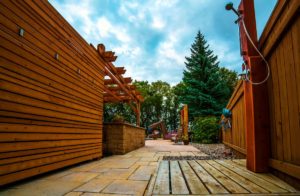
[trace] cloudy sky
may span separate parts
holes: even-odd
[[[127,70],[125,76],[130,76],[134,79],[139,80],[147,80],[151,82],[158,80],[166,81],[173,85],[177,84],[182,78],[182,73],[185,67],[185,56],[190,56],[190,47],[193,42],[197,32],[199,30],[203,33],[211,48],[214,52],[219,57],[220,65],[239,72],[241,63],[239,52],[238,32],[237,27],[234,23],[236,16],[231,12],[225,11],[224,6],[230,0],[84,0],[80,1],[76,0],[50,0],[50,2],[82,36],[86,41],[96,46],[99,43],[104,43],[107,50],[115,51],[118,57],[115,66],[124,66]],[[260,35],[276,3],[276,0],[255,0],[256,16],[257,21],[258,35]],[[233,0],[234,6],[238,6],[240,0]]]

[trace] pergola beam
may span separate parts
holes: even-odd
[[[117,84],[121,83],[113,79],[105,79],[104,82],[105,85],[110,85],[115,84],[119,85]],[[130,84],[132,81],[131,77],[122,78],[124,79],[124,84],[122,85],[126,84]],[[122,88],[121,86],[120,88]]]
[[[104,96],[103,98],[105,103],[112,102],[128,102],[128,104],[133,110],[137,116],[137,126],[141,125],[140,124],[140,102],[143,101],[143,97],[141,96],[140,92],[136,91],[134,86],[129,85],[133,80],[129,77],[124,78],[122,75],[127,71],[122,67],[116,67],[112,64],[116,59],[115,53],[111,51],[105,51],[105,46],[102,44],[98,44],[97,49],[98,53],[102,58],[106,62],[104,67],[106,76],[110,77],[110,79],[104,79],[105,88],[104,92]],[[132,101],[136,103],[136,105],[133,105]]]
[[[121,75],[124,74],[125,74],[126,70],[124,67],[115,67],[117,72],[117,74]]]
[[[123,89],[118,86],[106,86],[106,90],[107,89],[111,91],[120,91]],[[137,88],[133,85],[127,85],[127,86],[130,90],[134,90]]]

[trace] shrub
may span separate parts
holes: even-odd
[[[213,116],[208,116],[210,117],[200,117],[194,120],[192,123],[191,129],[193,133],[193,140],[201,143],[216,143],[218,142],[219,132],[219,127],[218,120],[217,118]]]
[[[112,122],[122,122],[123,124],[124,120],[124,117],[122,115],[118,114],[117,114],[113,117]]]

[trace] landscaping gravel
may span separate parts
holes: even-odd
[[[202,152],[208,155],[206,156],[165,156],[164,155],[163,160],[204,160],[223,159],[234,159],[238,157],[228,148],[223,144],[204,144],[190,143],[190,145],[191,145],[198,149]]]

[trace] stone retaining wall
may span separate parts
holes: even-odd
[[[131,151],[139,148],[145,146],[145,129],[140,127],[137,127],[133,125],[125,123],[104,123],[103,129],[103,133],[104,137],[103,138],[104,154],[125,154]]]

